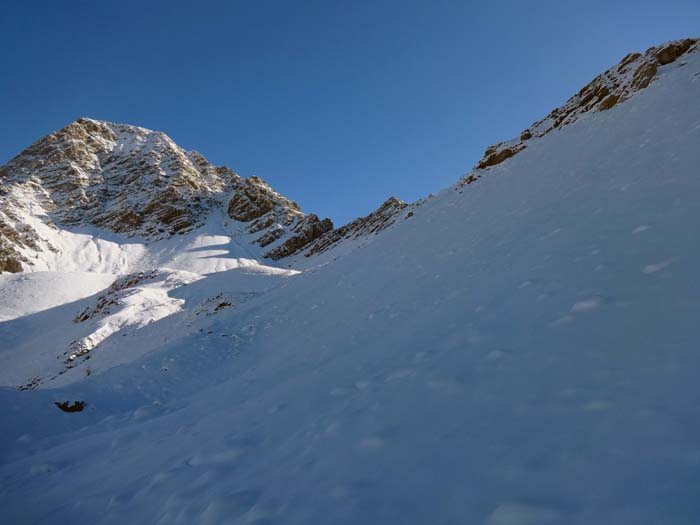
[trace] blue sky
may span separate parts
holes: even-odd
[[[696,1],[476,1],[342,1],[112,2],[4,2],[0,15],[0,164],[5,162],[33,141],[81,116],[139,125],[164,131],[183,147],[200,151],[214,163],[227,165],[243,176],[258,175],[308,210],[342,223],[372,210],[391,194],[410,201],[449,185],[472,167],[489,144],[510,138],[555,107],[628,52],[642,50],[666,40],[699,35],[700,3]]]

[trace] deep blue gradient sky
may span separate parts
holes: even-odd
[[[699,35],[700,4],[697,0],[571,1],[309,1],[133,1],[5,2],[0,10],[0,165],[38,138],[81,116],[138,125],[167,132],[180,146],[200,151],[214,163],[227,165],[244,176],[259,175],[306,210],[343,222],[372,210],[391,194],[410,201],[447,186],[471,168],[490,143],[511,138],[565,100],[594,77],[630,51],[641,51],[665,40]]]

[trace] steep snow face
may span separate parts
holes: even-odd
[[[683,60],[660,66],[654,83],[609,111],[585,114],[567,127],[549,132],[475,184],[460,183],[431,198],[351,253],[293,277],[243,267],[209,274],[168,293],[182,309],[125,336],[108,337],[94,353],[92,374],[60,388],[25,392],[2,390],[0,496],[4,519],[12,523],[215,523],[354,524],[358,523],[613,524],[694,524],[700,511],[697,495],[700,442],[697,336],[700,248],[694,226],[700,219],[700,148],[700,53],[690,53]],[[86,323],[101,323],[109,317],[91,317],[77,324],[58,321],[96,307],[93,299],[0,324],[0,372],[13,364],[18,353],[77,338]],[[86,401],[83,412],[63,414],[52,401]],[[27,353],[26,370],[42,356]],[[98,360],[124,357],[122,367]]]

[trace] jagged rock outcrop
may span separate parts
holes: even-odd
[[[254,176],[240,182],[236,186],[236,193],[228,205],[228,214],[232,219],[243,222],[249,222],[259,218],[276,209],[281,209],[286,211],[290,217],[301,213],[299,206],[294,202],[287,199],[273,190],[267,183],[258,177]]]
[[[293,229],[294,235],[288,239],[276,248],[266,253],[265,256],[273,260],[278,260],[296,254],[324,234],[333,230],[333,225],[330,219],[320,220],[316,215],[312,214],[305,217],[295,225]]]
[[[26,258],[18,251],[17,246],[27,246],[27,243],[33,243],[31,238],[27,239],[23,237],[21,232],[13,228],[3,217],[4,213],[0,212],[0,272],[5,272],[16,273],[22,271],[22,263],[26,262]]]
[[[649,49],[644,53],[631,53],[624,57],[619,64],[595,78],[562,106],[553,110],[549,115],[522,132],[519,139],[498,143],[487,148],[482,159],[476,164],[475,169],[485,169],[501,163],[526,148],[528,140],[546,135],[550,131],[562,128],[574,122],[584,114],[591,112],[605,111],[628,99],[639,91],[646,88],[656,78],[658,67],[674,62],[685,53],[700,50],[700,39],[691,38],[667,43]]]
[[[484,157],[477,165],[477,169],[483,169],[500,163],[511,157],[526,147],[522,142],[511,146],[507,146],[499,144],[490,146],[485,152]],[[528,134],[522,134],[528,138],[532,136]]]
[[[232,219],[249,224],[247,228],[248,234],[262,233],[253,241],[261,247],[267,247],[283,237],[288,237],[277,246],[265,253],[264,257],[276,260],[293,255],[307,246],[317,238],[334,227],[329,218],[321,220],[314,214],[307,215],[302,213],[297,203],[288,199],[276,192],[262,179],[254,176],[236,182],[234,195],[228,205],[228,214]]]
[[[306,258],[328,250],[344,239],[351,239],[374,234],[391,226],[395,222],[397,215],[409,205],[393,196],[388,199],[376,210],[366,216],[357,219],[339,228],[327,232],[316,241],[305,254]]]

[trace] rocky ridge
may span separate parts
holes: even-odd
[[[322,253],[330,249],[338,243],[345,239],[354,239],[375,234],[387,228],[393,224],[401,212],[410,205],[393,196],[388,199],[376,210],[366,216],[357,219],[341,227],[328,232],[311,245],[309,249],[303,254],[307,257]],[[412,211],[408,213],[407,218],[412,216]]]
[[[563,105],[553,110],[544,118],[536,122],[522,132],[517,139],[495,144],[486,149],[483,158],[475,165],[474,170],[482,170],[501,163],[526,148],[529,140],[543,136],[554,130],[558,130],[576,121],[584,114],[608,110],[633,96],[650,85],[657,77],[658,68],[674,62],[685,54],[700,51],[700,38],[689,38],[670,42],[650,48],[644,53],[629,53],[614,67],[596,77]],[[464,179],[472,182],[480,176],[469,173]]]

